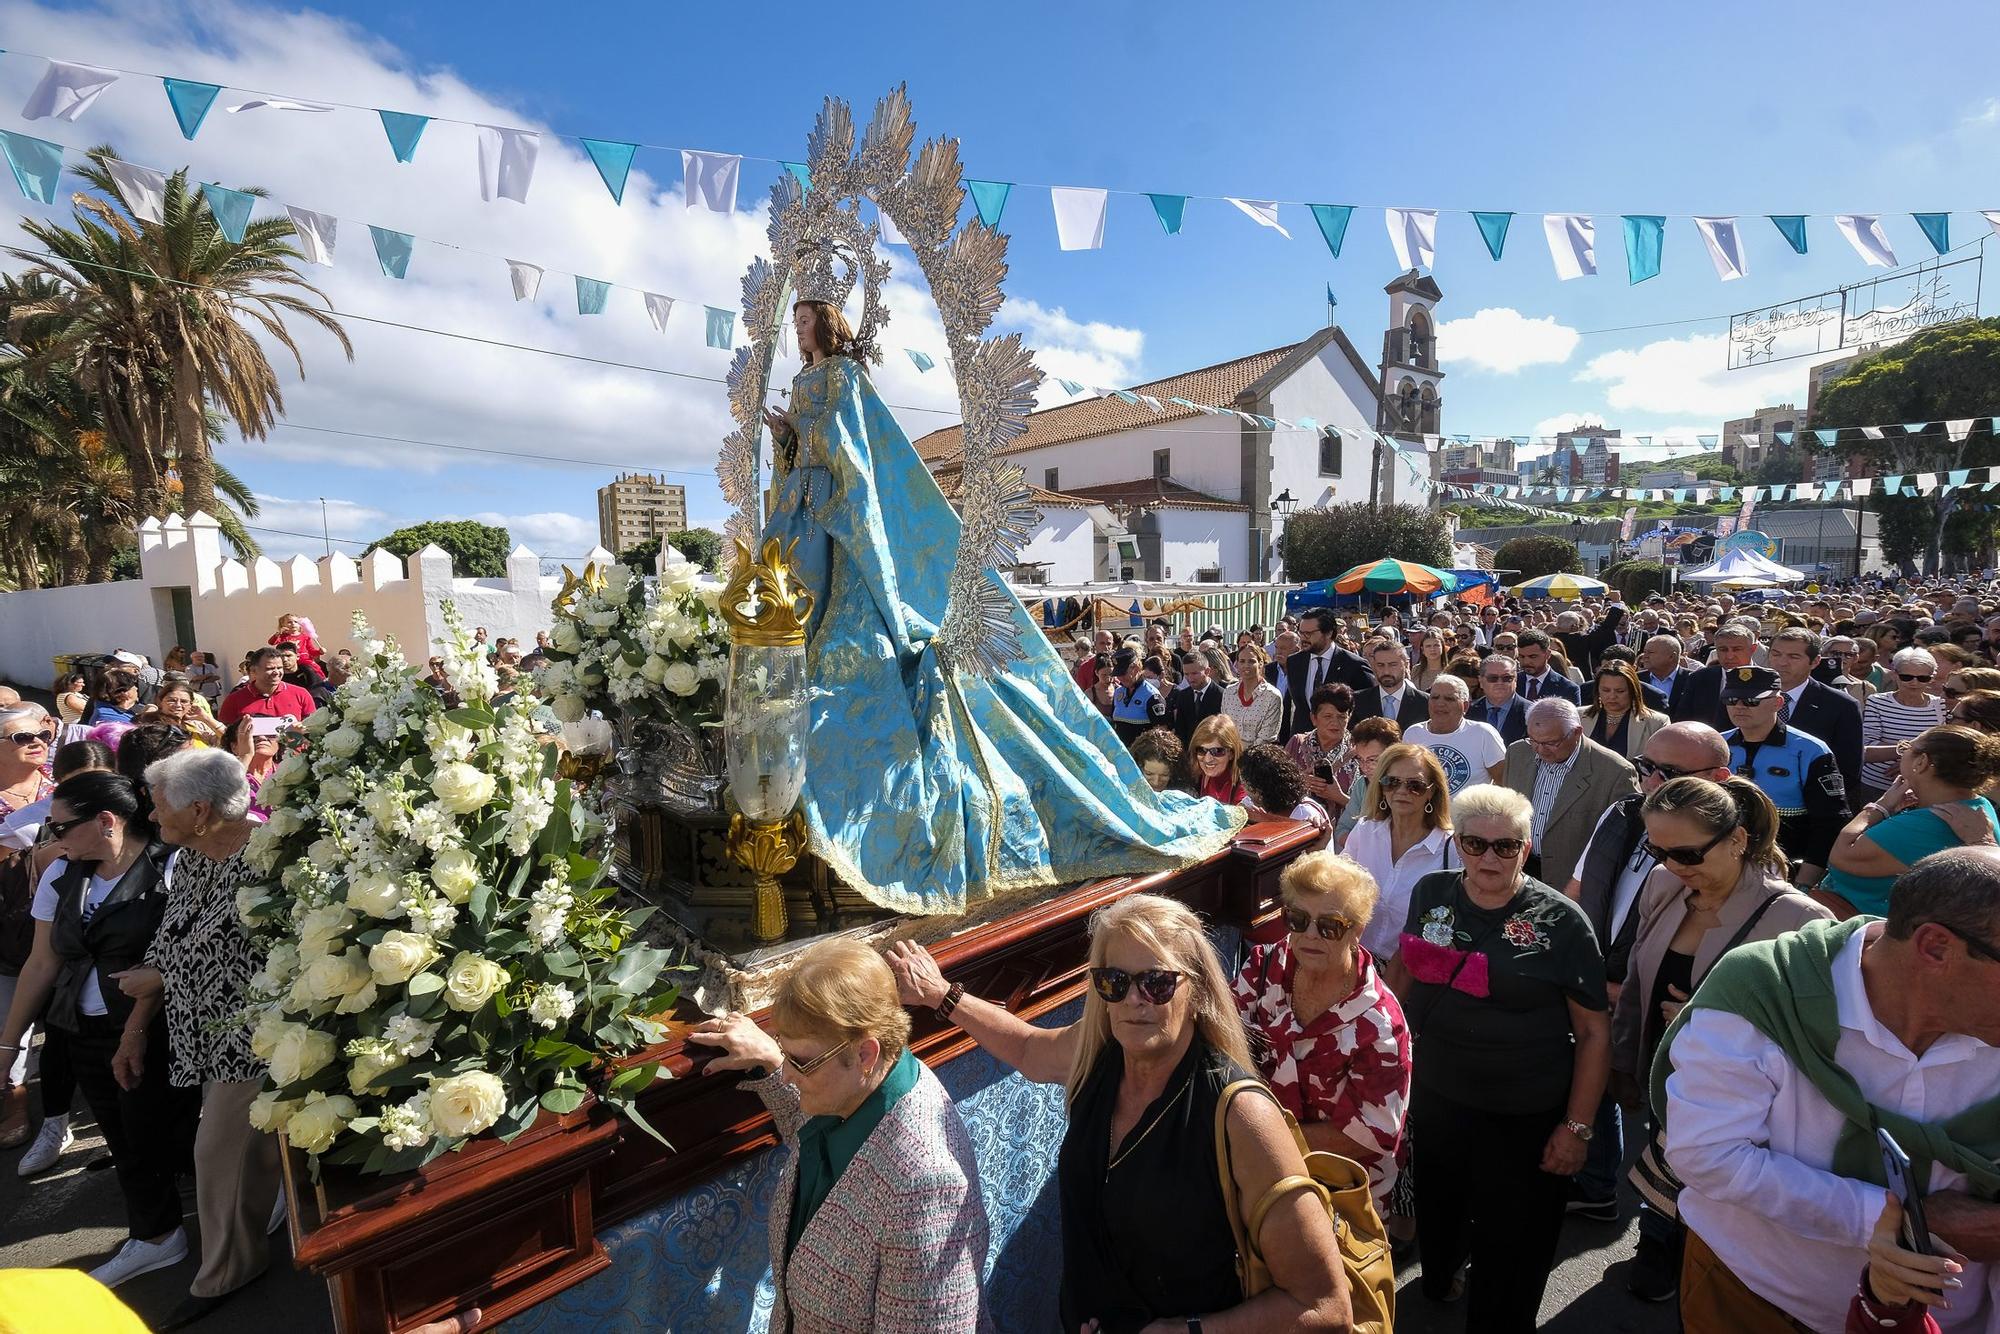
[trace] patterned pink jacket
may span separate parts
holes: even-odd
[[[769,1234],[776,1294],[769,1334],[819,1334],[823,1331],[890,1334],[992,1330],[981,1289],[990,1238],[972,1142],[958,1111],[934,1074],[926,1066],[914,1087],[895,1103],[849,1164],[805,1229],[787,1264],[783,1258],[796,1187],[798,1131],[803,1122],[795,1090],[775,1074],[744,1085],[763,1099],[788,1150],[770,1210]]]

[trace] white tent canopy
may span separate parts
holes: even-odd
[[[1780,565],[1758,552],[1739,548],[1725,552],[1719,560],[1708,566],[1679,574],[1679,581],[1693,583],[1721,583],[1745,579],[1760,579],[1783,583],[1801,582],[1808,578],[1806,574]]]

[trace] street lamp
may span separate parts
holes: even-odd
[[[1290,517],[1295,511],[1299,503],[1292,495],[1288,487],[1279,493],[1270,503],[1270,510],[1282,517]]]

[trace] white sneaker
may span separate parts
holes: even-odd
[[[185,1231],[178,1228],[163,1241],[153,1242],[129,1238],[113,1258],[90,1272],[90,1276],[108,1288],[115,1288],[133,1278],[178,1264],[188,1256],[189,1248]]]
[[[17,1165],[17,1174],[24,1178],[33,1176],[54,1166],[61,1154],[74,1143],[74,1135],[69,1126],[67,1117],[45,1118],[35,1139]]]

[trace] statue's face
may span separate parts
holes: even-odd
[[[793,320],[799,348],[802,355],[816,355],[819,351],[816,340],[817,314],[810,305],[800,304],[793,308]]]

